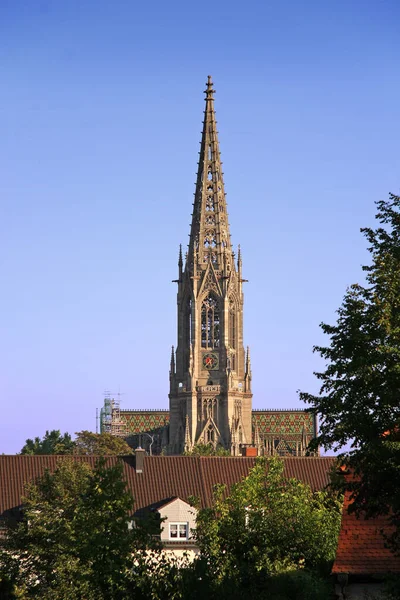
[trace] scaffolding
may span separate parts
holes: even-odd
[[[126,423],[121,419],[120,406],[120,393],[117,394],[117,399],[113,398],[110,391],[104,391],[104,405],[100,411],[100,433],[108,433],[114,436],[121,437],[126,437],[128,432],[127,431]]]

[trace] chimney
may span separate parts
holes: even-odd
[[[141,473],[143,472],[143,468],[145,455],[146,454],[145,450],[140,447],[138,447],[135,451],[135,467],[136,473]]]
[[[256,457],[258,454],[258,450],[256,447],[250,446],[244,446],[246,447],[242,447],[242,456],[245,457]]]

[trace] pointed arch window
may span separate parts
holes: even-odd
[[[243,435],[242,428],[243,427],[239,426],[238,433],[239,444],[242,444],[243,442]]]
[[[185,310],[185,314],[184,318],[185,322],[185,341],[188,346],[192,343],[192,303],[191,298],[188,298],[186,303]]]
[[[203,348],[220,348],[220,312],[218,300],[211,292],[203,301],[201,311],[201,344]]]
[[[215,433],[214,428],[210,425],[207,430],[206,435],[206,443],[209,443],[213,444],[215,440]]]
[[[229,305],[228,327],[229,337],[229,345],[232,349],[236,349],[236,318],[235,303],[231,298]]]

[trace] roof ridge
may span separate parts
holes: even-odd
[[[302,412],[307,413],[311,412],[310,409],[294,408],[276,408],[272,409],[264,408],[252,408],[252,412]]]

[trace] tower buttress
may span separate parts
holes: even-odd
[[[245,356],[243,345],[243,318],[242,263],[240,247],[238,251],[237,264],[231,244],[227,209],[214,106],[214,89],[210,75],[207,82],[204,117],[189,244],[184,265],[180,248],[178,266],[179,272],[177,301],[178,323],[178,339],[175,362],[175,373],[170,378],[170,453],[181,453],[187,444],[207,443],[228,449],[245,444],[251,444],[251,377],[249,353]]]

